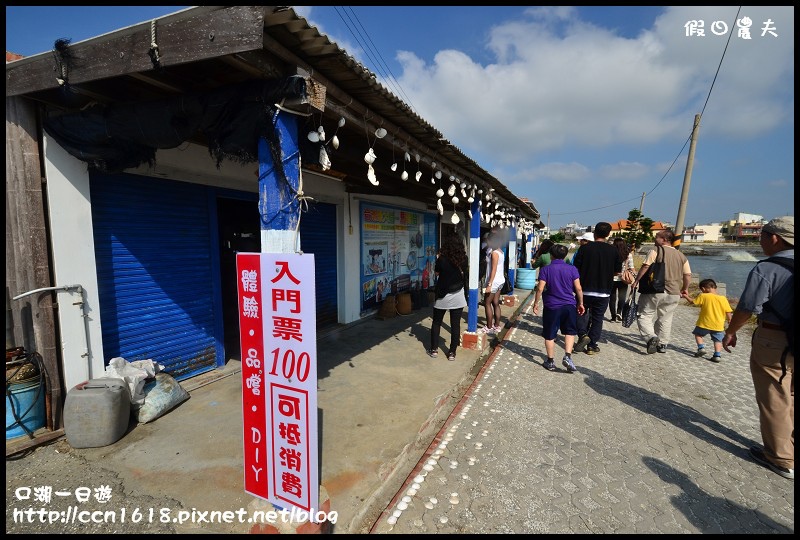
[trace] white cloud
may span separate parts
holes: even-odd
[[[399,51],[397,57],[404,69],[398,80],[417,112],[467,153],[488,156],[496,164],[524,163],[539,154],[565,147],[601,148],[615,143],[640,144],[668,141],[679,143],[691,132],[691,118],[702,109],[727,40],[710,34],[703,38],[685,37],[684,23],[695,18],[733,20],[735,7],[669,7],[652,28],[633,39],[621,38],[612,32],[577,20],[574,9],[526,9],[525,18],[494,27],[490,32],[487,46],[497,60],[482,66],[460,51],[442,49],[429,65],[411,52]],[[793,113],[793,88],[781,89],[781,85],[792,85],[793,63],[793,8],[747,8],[742,12],[756,21],[769,16],[779,21],[780,39],[755,37],[749,42],[733,37],[705,115],[705,133],[722,132],[731,137],[751,137],[773,127]]]
[[[599,168],[599,175],[603,178],[609,180],[618,180],[622,181],[641,180],[647,177],[650,173],[650,167],[641,163],[627,162],[621,162],[616,164],[606,165]]]

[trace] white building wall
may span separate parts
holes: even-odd
[[[734,213],[734,220],[738,223],[751,223],[760,222],[763,220],[763,216],[759,215],[744,213]]]
[[[54,260],[53,265],[56,286],[81,284],[85,292],[86,328],[79,307],[72,304],[80,299],[76,293],[58,291],[58,322],[60,330],[65,384],[67,390],[83,381],[101,376],[105,369],[94,246],[88,169],[85,163],[71,156],[53,140],[45,137],[45,164]],[[367,198],[347,194],[342,182],[327,175],[303,171],[303,191],[314,200],[337,205],[337,240],[339,248],[337,261],[339,322],[345,324],[360,320],[360,227],[359,202],[365,201],[412,209],[423,212],[427,210],[426,205],[398,197],[371,196]],[[219,169],[205,147],[189,144],[176,149],[159,150],[153,167],[146,165],[124,171],[128,173],[258,193],[258,166],[254,164],[243,165],[228,161],[223,162]]]
[[[44,143],[45,172],[47,180],[47,196],[53,259],[54,286],[81,285],[83,289],[85,321],[80,306],[72,303],[81,301],[81,297],[75,292],[57,292],[58,309],[57,320],[61,339],[60,344],[63,363],[64,384],[67,391],[83,381],[102,376],[104,369],[103,349],[93,235],[88,169],[85,163],[71,156],[59,145],[45,135]]]

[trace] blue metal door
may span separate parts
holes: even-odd
[[[336,221],[336,205],[324,203],[310,203],[308,212],[303,212],[300,223],[300,230],[301,250],[305,253],[313,253],[315,257],[316,300],[317,322],[318,329],[338,323],[338,300]]]
[[[93,175],[91,179],[92,211],[105,363],[114,357],[122,357],[129,361],[151,359],[165,366],[167,371],[179,380],[215,368],[221,357],[221,323],[214,314],[222,310],[214,304],[218,301],[217,246],[213,203],[207,186],[129,175]]]

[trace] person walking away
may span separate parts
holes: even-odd
[[[464,293],[465,274],[467,270],[467,258],[462,241],[456,235],[449,235],[443,242],[440,255],[436,261],[434,272],[437,278],[435,287],[436,297],[433,308],[433,318],[431,328],[429,356],[436,359],[441,326],[445,313],[450,312],[450,344],[448,354],[448,360],[455,361],[457,349],[460,343],[460,327],[463,310],[467,305],[466,297]]]
[[[667,228],[656,233],[655,238],[655,244],[656,248],[649,251],[631,287],[638,288],[640,282],[650,265],[657,261],[659,246],[663,248],[663,258],[665,269],[664,292],[640,294],[638,306],[637,324],[640,333],[646,340],[646,354],[652,354],[656,352],[665,353],[670,340],[673,316],[682,294],[687,293],[691,277],[691,271],[689,261],[684,254],[672,246],[675,234]]]
[[[489,258],[487,269],[487,278],[486,285],[484,289],[484,305],[486,321],[485,325],[480,331],[489,334],[495,334],[501,330],[500,322],[501,318],[500,298],[502,286],[505,282],[505,278],[503,272],[505,255],[499,246],[499,235],[494,231],[490,236],[488,240],[491,251]]]
[[[719,363],[721,359],[722,341],[724,337],[725,323],[730,323],[733,311],[726,297],[717,294],[717,283],[711,278],[700,281],[699,286],[702,293],[693,300],[687,292],[680,295],[701,309],[693,332],[697,346],[695,357],[702,357],[705,353],[704,336],[710,335],[713,343],[714,351],[711,360]]]
[[[579,271],[585,309],[585,314],[577,319],[577,327],[579,338],[574,351],[592,355],[600,352],[598,344],[601,338],[603,325],[604,315],[608,307],[613,284],[613,276],[621,271],[623,261],[618,251],[610,244],[605,241],[612,230],[609,222],[598,222],[594,228],[594,241],[589,242],[578,250],[573,264]]]
[[[544,338],[547,358],[542,367],[552,372],[556,369],[554,361],[555,339],[559,328],[564,338],[565,355],[562,359],[562,364],[570,374],[577,371],[571,355],[577,331],[577,314],[584,314],[583,296],[578,269],[564,262],[569,248],[557,243],[551,249],[551,263],[540,270],[540,276],[537,284],[533,306],[533,314],[538,315],[539,300],[543,300],[544,308],[542,318],[542,334]]]
[[[609,307],[611,315],[610,322],[622,321],[622,309],[626,301],[629,289],[629,284],[623,281],[621,275],[628,269],[635,271],[632,250],[622,237],[615,237],[612,244],[619,253],[623,261],[622,270],[620,274],[614,276],[614,281],[610,298]]]
[[[762,229],[759,241],[764,254],[769,258],[758,262],[748,275],[744,290],[723,338],[723,348],[728,351],[737,344],[737,331],[750,320],[752,315],[757,315],[758,323],[752,337],[750,368],[759,410],[760,428],[763,445],[750,447],[749,454],[756,462],[785,478],[794,479],[794,326],[793,322],[794,298],[794,216],[782,216],[771,220]]]
[[[580,248],[590,242],[594,241],[594,234],[590,232],[585,232],[577,238],[579,244],[574,253],[569,263],[574,266],[574,261]]]

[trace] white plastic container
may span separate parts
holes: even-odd
[[[124,435],[130,423],[130,396],[128,387],[124,380],[116,378],[102,378],[90,380],[75,386],[67,394],[64,407],[64,424],[66,439],[73,448],[85,448],[106,446],[114,443]]]

